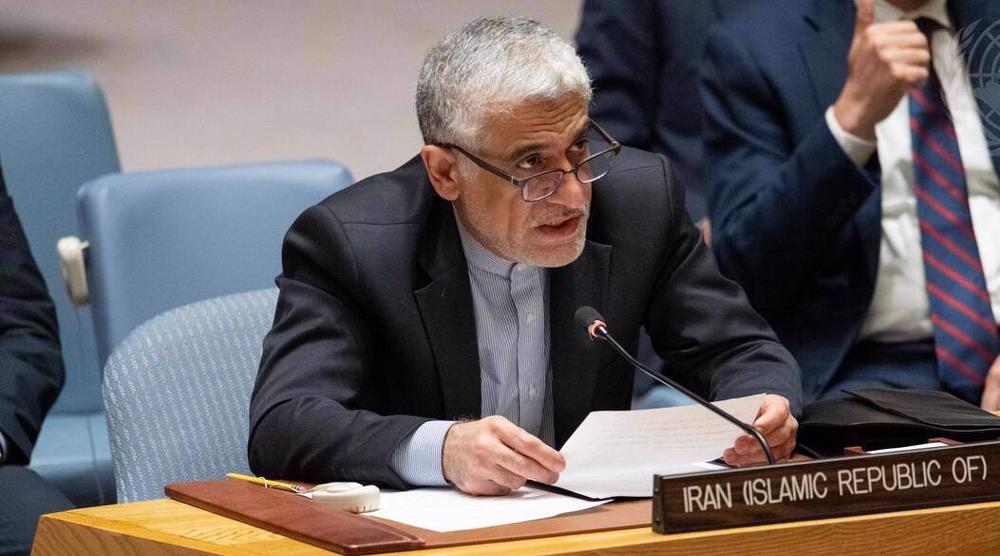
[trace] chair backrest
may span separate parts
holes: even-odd
[[[352,182],[351,174],[342,166],[333,162],[309,161],[109,175],[86,184],[80,191],[80,218],[85,238],[90,242],[87,267],[99,359],[104,362],[111,351],[136,326],[160,313],[185,304],[227,294],[272,286],[280,268],[281,242],[288,228],[302,211]]]
[[[88,309],[77,310],[72,306],[64,292],[55,249],[59,237],[78,234],[76,221],[76,192],[82,184],[104,174],[119,171],[119,162],[108,112],[102,93],[89,75],[73,71],[56,72],[0,75],[0,159],[10,194],[14,201],[30,245],[56,306],[63,352],[67,370],[66,382],[53,412],[81,413],[99,411],[101,407],[99,366],[96,354],[92,324]]]
[[[110,357],[104,370],[104,393],[119,503],[163,497],[164,485],[174,482],[224,477],[226,471],[249,473],[246,452],[249,429],[249,401],[262,349],[262,340],[272,321],[278,290],[271,288],[209,299],[171,310],[144,323],[127,336]]]

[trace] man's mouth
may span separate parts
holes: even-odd
[[[547,236],[554,237],[561,237],[571,235],[575,233],[582,220],[582,216],[576,215],[551,221],[551,222],[537,226],[537,229]]]

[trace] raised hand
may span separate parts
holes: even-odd
[[[836,120],[844,130],[863,139],[875,141],[875,125],[887,117],[903,97],[911,88],[921,85],[928,77],[931,57],[927,39],[913,21],[897,21],[875,24],[874,19],[874,0],[861,0],[858,4],[856,24],[848,58],[848,78],[833,107]]]

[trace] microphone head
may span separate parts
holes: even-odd
[[[574,318],[578,325],[584,328],[592,340],[599,338],[598,332],[607,333],[603,328],[607,326],[600,313],[592,307],[588,306],[581,306],[575,313]]]
[[[603,321],[604,320],[600,313],[592,307],[588,306],[581,306],[576,311],[574,317],[576,323],[582,328],[587,329],[596,321]]]

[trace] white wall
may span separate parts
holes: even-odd
[[[359,178],[395,167],[415,154],[421,143],[413,107],[415,80],[424,51],[440,37],[479,15],[531,15],[570,39],[579,19],[579,0],[379,0],[375,1],[317,0],[0,0],[0,72],[31,71],[72,67],[88,70],[102,85],[109,102],[124,170],[137,170],[318,157],[341,160]]]

